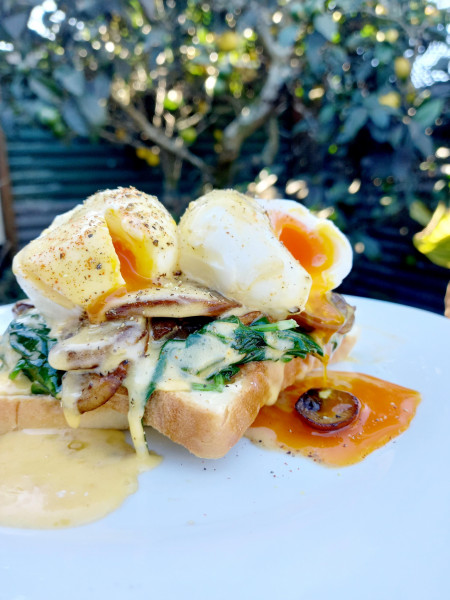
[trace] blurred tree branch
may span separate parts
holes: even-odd
[[[123,102],[118,97],[113,98],[120,106],[123,111],[137,127],[140,132],[145,134],[151,141],[169,153],[181,159],[186,160],[194,166],[207,174],[210,170],[204,161],[192,153],[183,146],[182,140],[178,139],[173,139],[167,136],[162,129],[156,127],[149,122],[143,113],[131,105]]]
[[[242,145],[247,138],[269,120],[276,108],[280,93],[290,75],[292,70],[289,64],[293,49],[293,44],[286,47],[280,46],[272,35],[268,23],[270,16],[261,7],[258,3],[252,1],[250,9],[259,14],[256,25],[256,29],[259,34],[270,59],[266,78],[257,99],[251,104],[243,109],[237,117],[223,130],[222,149],[218,160],[219,170],[223,172],[224,166],[229,165],[238,158]]]
[[[29,21],[37,0],[0,3],[0,64],[1,104],[5,125],[14,121],[40,123],[59,137],[82,136],[123,143],[135,148],[138,159],[161,173],[171,194],[178,184],[185,162],[201,173],[190,172],[197,185],[254,185],[263,166],[274,169],[280,180],[289,178],[288,169],[292,169],[310,183],[293,194],[315,205],[333,206],[344,227],[349,224],[359,196],[348,192],[352,179],[384,182],[390,177],[396,190],[396,201],[367,211],[367,219],[394,212],[410,203],[416,187],[413,174],[425,163],[433,168],[433,130],[445,123],[448,62],[444,53],[435,68],[443,85],[412,85],[412,70],[431,44],[446,44],[445,12],[428,3],[355,0],[282,2],[278,0],[219,0],[210,3],[199,0],[178,3],[158,0],[84,0],[80,3],[59,0]],[[259,130],[261,137],[252,157],[241,150],[245,142]],[[325,191],[314,197],[314,184],[325,182]],[[280,154],[288,144],[288,156]]]

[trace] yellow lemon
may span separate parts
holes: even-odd
[[[197,138],[197,133],[195,128],[193,127],[188,127],[180,132],[180,136],[186,144],[190,145],[191,144],[195,142]]]
[[[145,159],[148,165],[154,167],[158,166],[160,163],[160,159],[159,154],[156,153],[151,150],[148,150]]]
[[[404,80],[408,78],[410,74],[411,70],[411,65],[408,59],[404,57],[397,57],[394,62],[394,69],[396,76],[400,79]]]
[[[419,251],[427,256],[429,260],[438,265],[443,267],[450,268],[450,209],[442,201],[437,207],[430,221],[425,229],[415,235],[413,239],[414,244]]]
[[[398,109],[400,107],[401,103],[401,97],[399,93],[393,91],[387,93],[383,95],[378,98],[379,103],[385,106],[387,106]]]
[[[395,29],[390,29],[385,32],[385,38],[389,43],[393,44],[398,40],[399,34],[397,30]]]
[[[240,43],[241,38],[236,32],[232,31],[226,31],[226,32],[217,37],[216,41],[218,49],[223,52],[230,52],[237,49]]]

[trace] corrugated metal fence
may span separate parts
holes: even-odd
[[[105,144],[92,144],[88,140],[76,139],[69,145],[57,140],[52,136],[41,131],[32,129],[27,131],[22,131],[7,143],[10,173],[14,202],[14,207],[18,246],[22,247],[47,227],[55,215],[66,211],[100,189],[132,185],[150,194],[160,195],[162,191],[162,176],[158,169],[150,169],[146,163],[136,158],[135,154],[131,149]]]

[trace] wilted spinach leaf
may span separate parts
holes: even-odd
[[[14,380],[21,371],[32,383],[31,390],[33,394],[49,394],[56,397],[61,388],[63,372],[55,369],[48,363],[48,356],[51,348],[57,341],[49,336],[50,330],[40,315],[36,313],[27,313],[11,322],[5,334],[12,349],[19,354],[20,358],[9,375],[10,379]]]

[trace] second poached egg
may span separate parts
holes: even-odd
[[[264,209],[253,199],[233,190],[214,190],[190,204],[179,223],[180,267],[185,276],[221,293],[227,297],[238,301],[250,309],[257,309],[277,319],[301,311],[305,306],[311,286],[311,276],[277,238]]]
[[[338,287],[351,270],[353,257],[351,245],[346,236],[328,219],[319,217],[310,212],[306,207],[294,201],[288,200],[266,200],[258,199],[257,203],[267,212],[275,234],[292,255],[304,268],[312,278],[311,296],[320,296]]]

